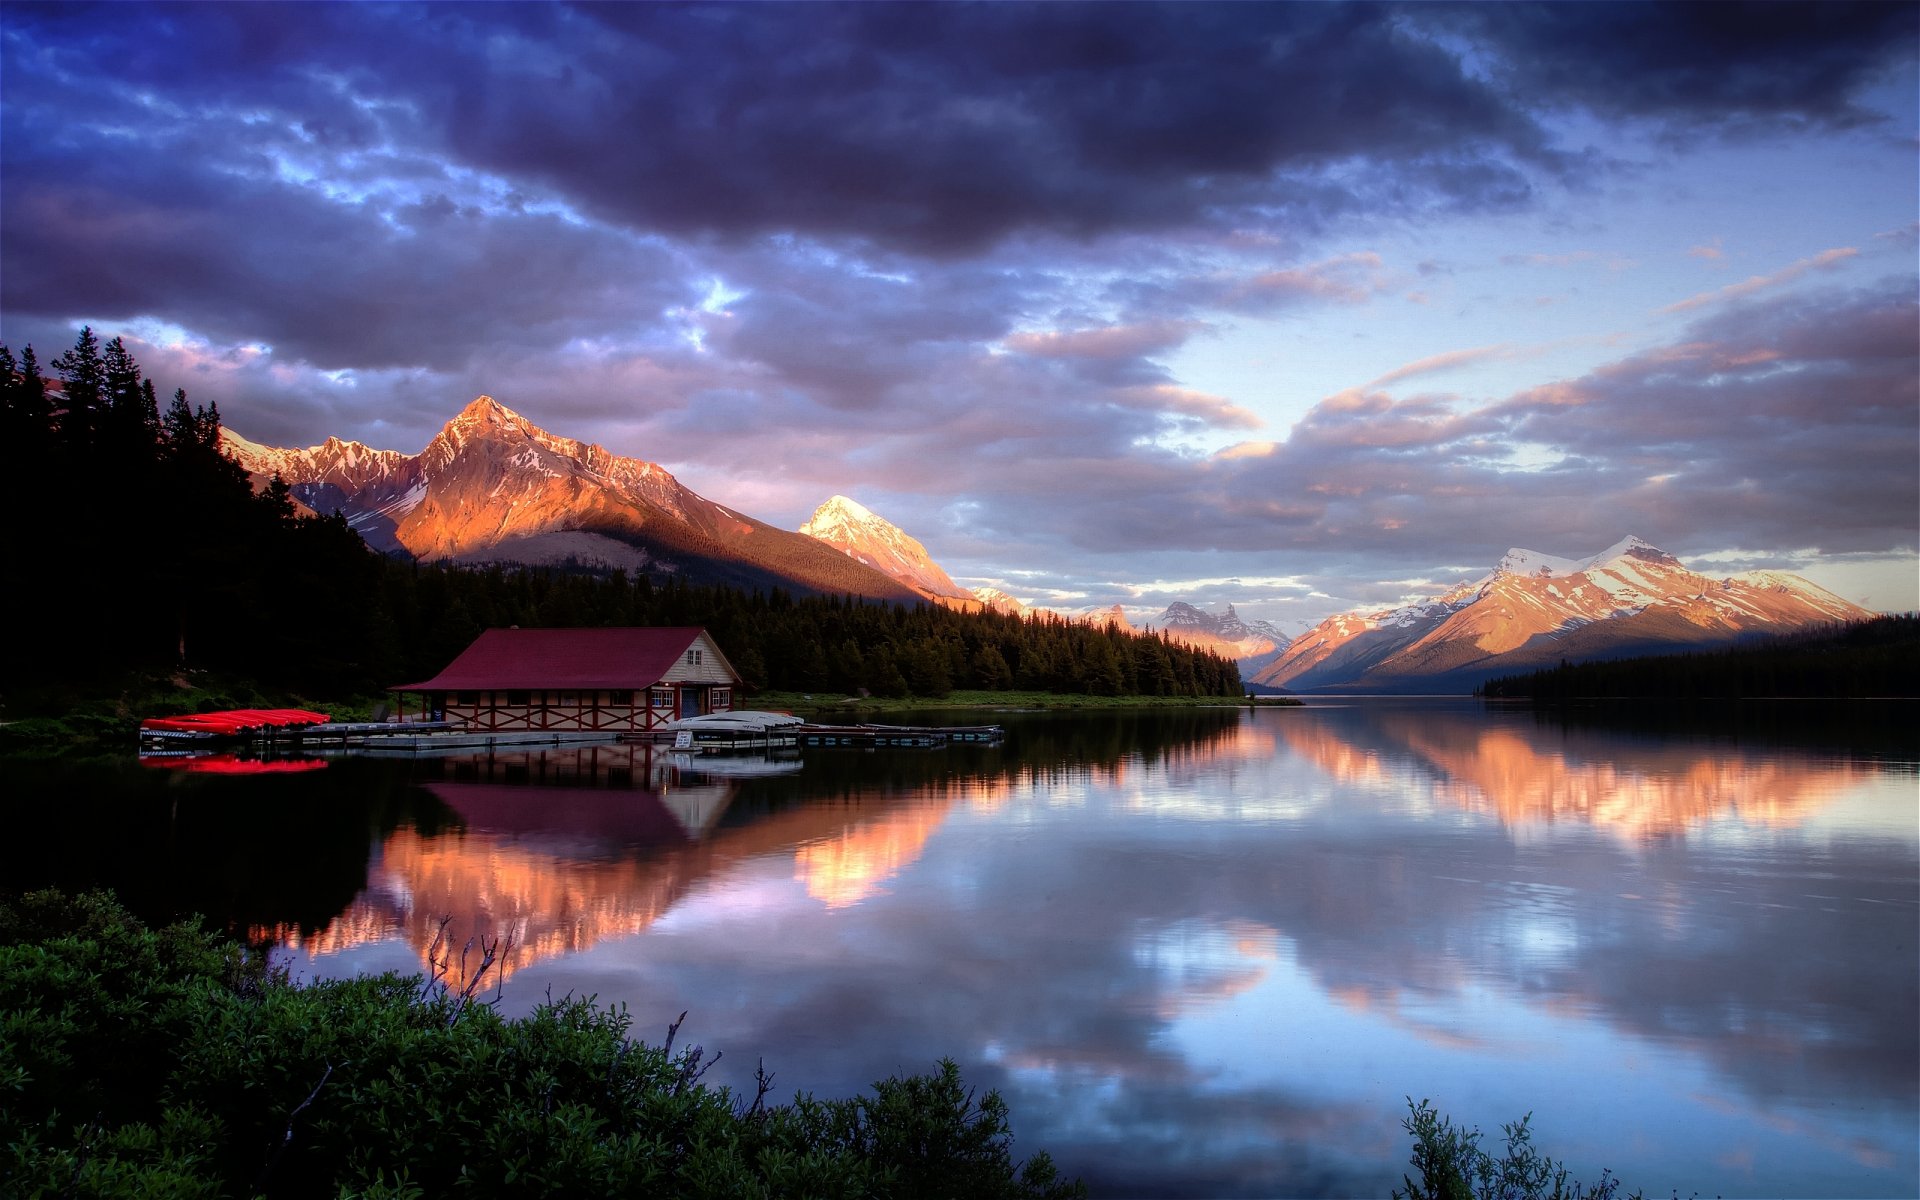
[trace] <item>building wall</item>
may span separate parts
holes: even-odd
[[[702,631],[662,677],[661,683],[705,683],[728,687],[735,679],[735,673],[710,636]]]
[[[657,682],[630,691],[546,689],[441,693],[434,696],[446,718],[479,729],[635,732],[658,728],[679,717],[680,691],[688,686],[700,688],[700,713],[730,711],[739,679],[711,636],[701,630]]]
[[[635,732],[659,728],[678,717],[679,686],[619,691],[579,691],[555,689],[520,691],[487,691],[446,694],[442,708],[446,718],[475,728],[499,730],[605,731]],[[703,684],[702,712],[726,711],[732,707],[732,684]]]

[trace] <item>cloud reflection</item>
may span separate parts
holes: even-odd
[[[1898,1191],[1916,1178],[1910,1132],[1920,1111],[1915,836],[1895,823],[1841,819],[1862,790],[1888,792],[1888,767],[1781,747],[1553,728],[1479,709],[1376,705],[1230,713],[1139,749],[1143,739],[1069,738],[1039,717],[1002,755],[815,760],[776,788],[741,783],[710,827],[667,841],[470,820],[460,834],[400,833],[382,847],[369,891],[337,924],[341,938],[403,936],[418,950],[431,933],[423,918],[382,925],[382,905],[527,929],[522,1008],[550,987],[629,1004],[644,1031],[689,1007],[699,1040],[728,1053],[715,1078],[742,1082],[762,1055],[787,1086],[840,1095],[953,1054],[976,1085],[1004,1089],[1024,1147],[1044,1146],[1107,1195],[1376,1194],[1397,1181],[1405,1151],[1395,1108],[1404,1094],[1493,1096],[1494,1120],[1549,1107],[1576,1130],[1556,1148],[1592,1175],[1603,1162],[1645,1187],[1726,1190],[1754,1178],[1802,1191],[1844,1159],[1855,1190]],[[1713,1166],[1751,1146],[1753,1171]]]

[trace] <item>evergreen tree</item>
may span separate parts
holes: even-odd
[[[107,388],[107,369],[98,341],[90,326],[83,326],[73,348],[54,360],[53,365],[63,381],[63,400],[60,422],[61,432],[69,445],[76,448],[91,448],[96,439]]]

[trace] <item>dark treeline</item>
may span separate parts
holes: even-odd
[[[1909,697],[1920,690],[1920,614],[1900,614],[1845,625],[1825,626],[1717,651],[1587,662],[1489,680],[1479,693],[1490,698],[1521,698],[1550,701],[1601,698],[1677,700],[1706,699]]]
[[[320,696],[363,692],[430,677],[488,626],[697,625],[707,627],[752,688],[941,697],[956,689],[1015,689],[1115,695],[1238,696],[1241,682],[1234,662],[1150,636],[1074,623],[818,596],[549,569],[471,569],[391,560],[371,552],[340,515],[300,515],[283,480],[255,495],[243,470],[220,453],[218,407],[194,407],[180,390],[166,409],[118,338],[102,346],[89,328],[52,365],[60,386],[50,391],[31,346],[17,359],[0,344],[0,432],[13,460],[0,485],[8,516],[1,551],[19,583],[14,594],[30,616],[0,686],[72,683],[144,669],[209,668]]]

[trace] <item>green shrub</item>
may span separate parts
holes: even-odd
[[[0,1192],[9,1195],[244,1197],[590,1196],[1061,1197],[1083,1194],[1041,1154],[1016,1167],[1004,1103],[992,1091],[976,1100],[950,1061],[930,1075],[878,1082],[871,1097],[767,1106],[766,1081],[749,1105],[699,1080],[710,1062],[698,1047],[677,1052],[633,1040],[626,1010],[565,997],[513,1021],[434,981],[390,975],[295,986],[235,944],[184,924],[149,931],[108,897],[35,893],[0,909]]]
[[[1425,1099],[1417,1104],[1408,1098],[1410,1114],[1401,1124],[1415,1140],[1411,1163],[1421,1178],[1403,1177],[1406,1191],[1393,1190],[1395,1200],[1614,1200],[1620,1184],[1606,1169],[1591,1190],[1569,1179],[1569,1169],[1537,1151],[1531,1144],[1530,1114],[1504,1126],[1505,1153],[1497,1158],[1480,1147],[1481,1132],[1476,1128],[1468,1130],[1439,1115]],[[1627,1200],[1642,1200],[1637,1192]]]

